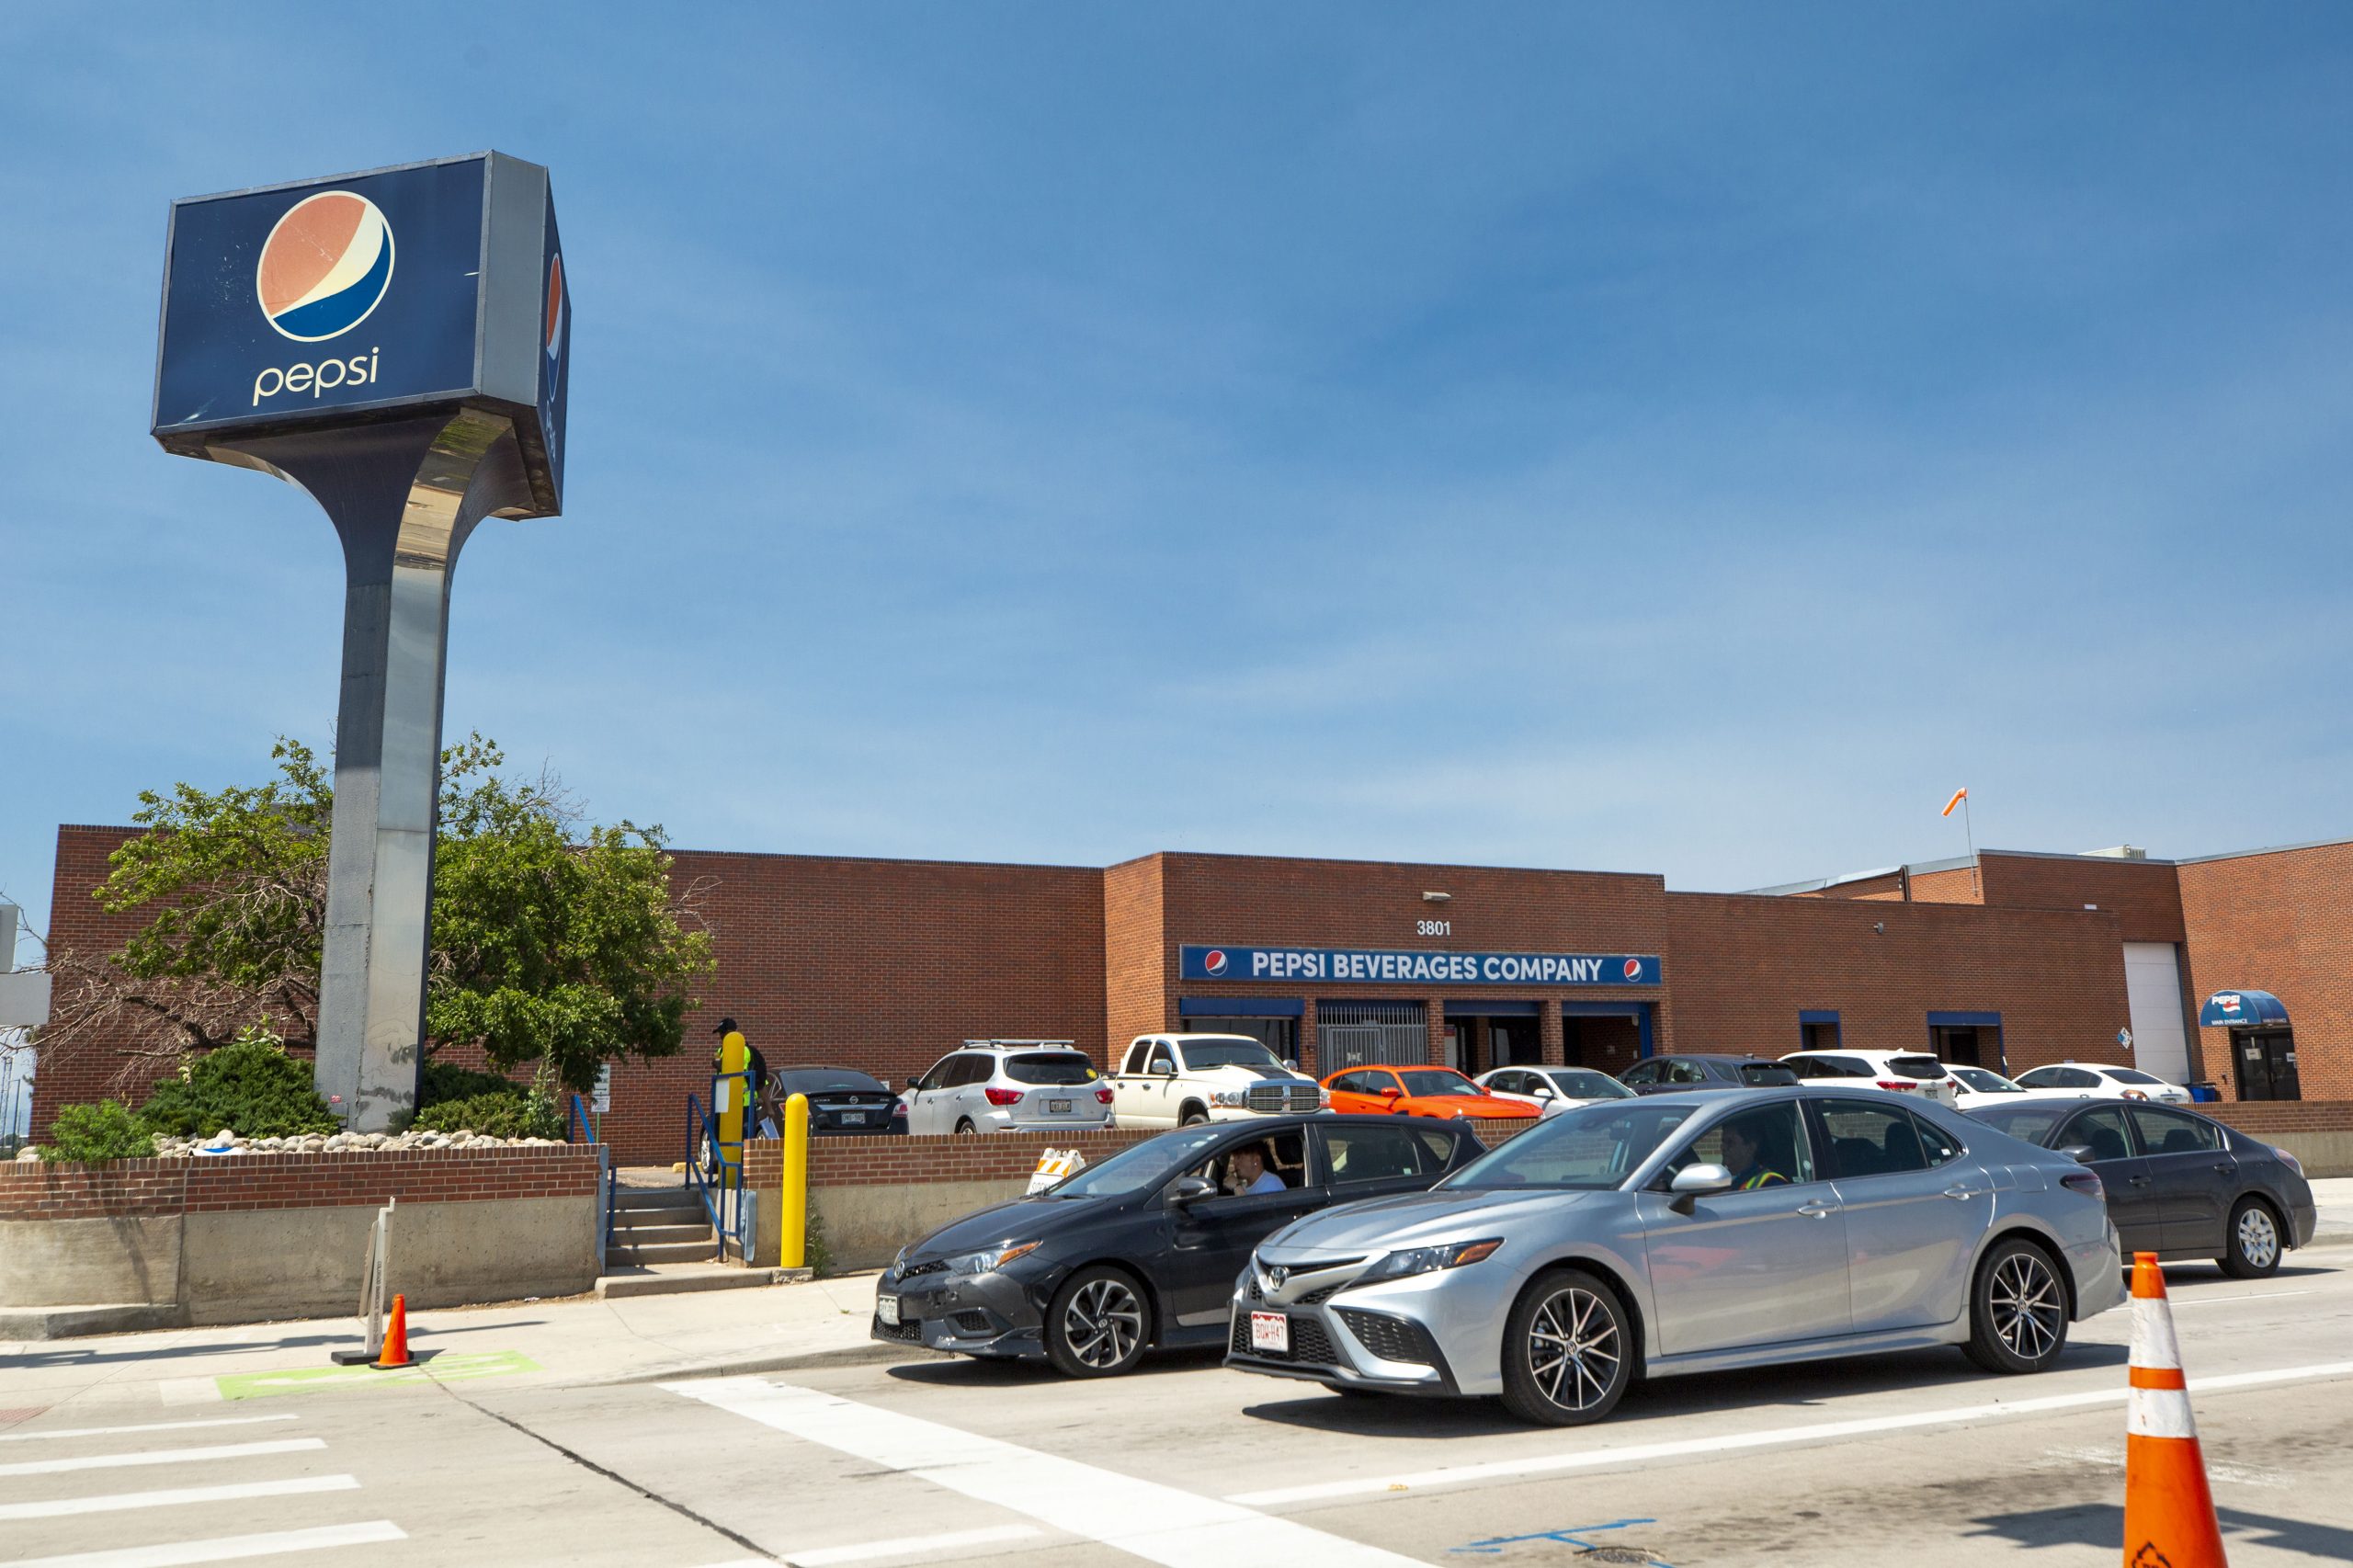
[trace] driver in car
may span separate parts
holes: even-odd
[[[1790,1177],[1762,1163],[1757,1139],[1743,1119],[1734,1119],[1724,1126],[1722,1137],[1723,1163],[1733,1173],[1733,1187],[1739,1190],[1750,1190],[1776,1185],[1789,1185]]]
[[[1249,1195],[1287,1190],[1287,1186],[1280,1176],[1267,1167],[1267,1153],[1261,1145],[1250,1144],[1234,1150],[1229,1156],[1228,1183],[1238,1195]]]

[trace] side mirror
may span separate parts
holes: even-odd
[[[1172,1077],[1176,1075],[1176,1068],[1173,1062],[1165,1060],[1154,1062],[1149,1070],[1151,1075]]]
[[[1215,1195],[1218,1190],[1215,1185],[1207,1179],[1196,1176],[1182,1176],[1176,1181],[1171,1190],[1169,1199],[1173,1204],[1183,1206]]]
[[[1281,1065],[1290,1071],[1296,1072],[1300,1070],[1300,1063],[1298,1059],[1284,1059]]]
[[[2088,1165],[2093,1161],[2096,1152],[2092,1146],[2085,1144],[2072,1144],[2060,1148],[2056,1152],[2081,1164]]]
[[[1557,1097],[1554,1088],[1547,1082],[1540,1080],[1532,1091],[1534,1098],[1550,1099]]]
[[[1688,1166],[1677,1174],[1670,1184],[1671,1199],[1670,1206],[1677,1212],[1688,1214],[1692,1212],[1699,1196],[1731,1189],[1733,1179],[1732,1172],[1722,1165],[1701,1163]]]
[[[1379,1096],[1384,1099],[1392,1100],[1401,1097],[1401,1091],[1394,1085],[1382,1086],[1379,1091]]]

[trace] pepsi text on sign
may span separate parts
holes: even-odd
[[[1180,975],[1183,979],[1274,982],[1408,983],[1552,986],[1655,985],[1661,983],[1661,960],[1654,955],[1592,955],[1529,952],[1482,953],[1450,951],[1274,948],[1201,944],[1180,946]]]

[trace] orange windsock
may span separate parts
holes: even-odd
[[[1940,816],[1949,818],[1951,813],[1968,795],[1968,789],[1964,787],[1956,790],[1940,812]]]
[[[2127,1568],[2226,1568],[2226,1559],[2186,1387],[2176,1333],[2156,1254],[2143,1252],[2134,1255],[2131,1307],[2132,1312],[2129,1378],[2123,1557]]]
[[[379,1369],[394,1369],[414,1365],[407,1345],[404,1294],[396,1294],[393,1298],[381,1352],[378,1359],[372,1365]]]

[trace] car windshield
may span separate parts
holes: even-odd
[[[1601,1073],[1583,1070],[1552,1070],[1544,1074],[1563,1097],[1588,1099],[1620,1099],[1635,1097],[1632,1092],[1614,1079]]]
[[[1570,1109],[1505,1142],[1438,1185],[1451,1190],[1490,1190],[1521,1188],[1608,1189],[1620,1187],[1677,1128],[1696,1113],[1696,1108],[1635,1097]]]
[[[1795,1073],[1789,1067],[1777,1064],[1745,1063],[1739,1068],[1740,1080],[1745,1085],[1754,1087],[1784,1086],[1795,1085],[1800,1081]]]
[[[1172,1132],[1136,1144],[1094,1165],[1087,1166],[1049,1189],[1045,1196],[1055,1199],[1108,1198],[1127,1196],[1153,1188],[1175,1174],[1198,1163],[1209,1147],[1228,1135],[1228,1129],[1203,1128]]]
[[[1046,1085],[1076,1085],[1093,1081],[1097,1075],[1096,1068],[1086,1056],[1074,1052],[1032,1052],[1010,1056],[1005,1062],[1005,1075],[1016,1083]]]
[[[1228,1065],[1260,1067],[1279,1067],[1279,1063],[1267,1046],[1257,1041],[1235,1040],[1185,1043],[1182,1049],[1188,1067],[1194,1070]]]
[[[773,1076],[780,1095],[851,1092],[864,1094],[882,1094],[888,1092],[877,1079],[861,1073],[845,1069],[813,1068],[779,1070]]]
[[[1405,1095],[1412,1096],[1427,1096],[1462,1095],[1480,1096],[1486,1092],[1459,1073],[1446,1069],[1400,1070],[1396,1075],[1404,1082]]]
[[[2140,1085],[2163,1085],[2163,1080],[2140,1071],[2127,1068],[2108,1068],[2102,1070],[2111,1078],[2120,1082]]]
[[[1974,1108],[1962,1113],[2013,1137],[2042,1146],[2054,1127],[2082,1103],[2076,1100],[2036,1100],[2022,1104]]]
[[[1915,1079],[1932,1081],[1946,1075],[1943,1064],[1932,1056],[1897,1056],[1887,1059],[1890,1071]]]
[[[1992,1072],[1979,1068],[1964,1066],[1954,1066],[1949,1069],[1951,1075],[1973,1091],[1984,1093],[2024,1093],[2019,1085]]]

